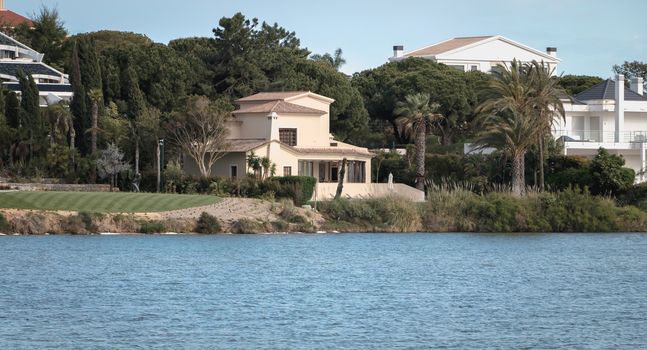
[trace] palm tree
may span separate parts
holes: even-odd
[[[339,48],[335,50],[333,55],[326,53],[322,55],[320,54],[313,54],[310,58],[316,61],[320,61],[328,63],[334,68],[338,70],[347,62],[342,56],[343,50]]]
[[[98,124],[99,106],[101,101],[103,97],[101,89],[93,89],[87,94],[92,104],[91,109],[92,125],[90,129],[91,137],[91,154],[95,155],[97,151],[97,142]]]
[[[475,143],[481,147],[493,147],[504,151],[512,158],[512,189],[515,194],[522,195],[525,189],[524,165],[524,157],[529,148],[549,133],[552,125],[555,112],[563,116],[563,108],[559,99],[559,90],[551,72],[542,64],[535,62],[524,64],[514,60],[509,67],[500,65],[493,73],[493,78],[485,90],[486,99],[476,110],[485,116],[481,133]]]
[[[393,113],[397,116],[396,125],[401,135],[409,137],[413,134],[416,152],[416,188],[424,191],[425,168],[426,138],[427,132],[431,127],[433,123],[443,117],[437,111],[440,105],[436,103],[430,103],[430,96],[427,94],[419,93],[405,96],[405,101],[398,102]]]
[[[559,85],[559,78],[554,75],[554,70],[543,62],[532,61],[529,67],[530,82],[532,89],[531,95],[534,100],[534,106],[533,110],[541,130],[538,135],[538,140],[539,156],[540,160],[539,165],[539,188],[543,191],[545,186],[544,173],[544,165],[545,161],[544,148],[544,142],[546,137],[550,135],[557,117],[565,121],[565,112],[560,97],[567,94]]]

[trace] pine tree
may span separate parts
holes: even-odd
[[[18,98],[16,92],[11,91],[7,94],[6,101],[4,109],[7,123],[9,127],[14,128],[18,128],[20,125],[20,102]]]

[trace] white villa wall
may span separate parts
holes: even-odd
[[[242,151],[237,153],[230,153],[226,154],[215,162],[211,169],[211,176],[226,177],[230,177],[230,166],[235,164],[238,168],[238,177],[244,176],[247,172],[246,159],[246,154]],[[195,161],[191,157],[185,156],[184,159],[183,170],[188,174],[195,176],[200,176],[200,171]]]
[[[365,199],[372,198],[399,197],[411,200],[417,202],[424,202],[425,198],[425,193],[412,187],[403,184],[395,183],[390,186],[386,183],[368,183],[364,184],[350,183],[344,183],[342,193],[342,197],[346,198]],[[315,200],[328,200],[334,198],[337,188],[337,183],[317,183],[316,189],[312,199]]]
[[[322,118],[318,115],[307,115],[287,114],[285,115],[281,115],[273,122],[272,127],[275,131],[274,135],[279,135],[278,129],[283,128],[297,128],[297,147],[328,147],[330,142],[329,141],[327,129],[322,128],[321,123]]]
[[[319,110],[328,112],[330,107],[330,103],[319,99],[307,96],[301,96],[303,97],[294,98],[290,99],[289,102],[295,104]],[[329,139],[330,121],[330,117],[329,112],[325,114],[317,117],[319,122],[316,130],[320,133],[316,138],[318,144],[324,146],[328,146]]]
[[[489,72],[491,68],[499,63],[509,63],[514,59],[524,62],[528,62],[535,60],[539,62],[543,61],[550,64],[551,69],[557,66],[556,60],[550,60],[546,57],[532,52],[503,41],[499,39],[454,52],[436,55],[437,62],[450,65],[463,64],[468,72],[472,64],[478,65],[481,72]]]
[[[267,116],[256,114],[236,114],[232,121],[239,123],[230,123],[230,126],[235,127],[230,130],[230,134],[228,138],[235,139],[233,138],[246,139],[270,139],[271,121]]]

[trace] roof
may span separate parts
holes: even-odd
[[[312,108],[294,104],[280,100],[271,100],[271,101],[260,104],[251,105],[247,106],[243,106],[239,109],[233,112],[233,114],[254,113],[272,113],[272,112],[289,114],[290,113],[313,114],[322,115],[328,112]]]
[[[472,37],[459,37],[451,39],[407,53],[402,57],[430,56],[432,56],[450,51],[487,39],[494,37],[492,36],[474,36]]]
[[[229,153],[238,152],[246,152],[254,150],[271,142],[275,142],[297,153],[306,154],[330,154],[349,155],[372,156],[373,154],[364,148],[357,147],[349,148],[330,147],[322,148],[302,148],[290,146],[277,140],[271,141],[263,139],[229,139],[224,147],[217,152],[225,152]]]
[[[21,24],[26,23],[30,28],[34,26],[33,22],[29,19],[21,15],[7,9],[0,9],[0,26],[4,26],[15,27]]]
[[[304,148],[290,147],[294,150],[300,153],[330,154],[350,155],[354,155],[373,156],[373,153],[364,148],[359,147],[349,148],[340,148],[336,147],[324,148]]]
[[[282,100],[283,101],[289,101],[301,97],[306,96],[326,102],[330,104],[335,100],[309,91],[286,91],[284,92],[262,92],[249,96],[241,98],[235,101],[236,103],[245,102],[272,101]]]
[[[65,92],[72,93],[74,88],[69,84],[37,84],[37,89],[38,87],[39,92]],[[20,84],[16,82],[6,82],[2,84],[12,91],[21,91]]]
[[[37,75],[44,75],[57,77],[61,77],[63,74],[41,62],[26,63],[10,62],[4,61],[0,61],[0,74],[2,74],[10,76],[15,77],[18,71],[21,70],[26,74]]]
[[[4,33],[0,32],[0,45],[13,46],[19,47],[30,51],[35,51],[27,46],[19,42],[13,38],[9,36]]]
[[[289,92],[263,92],[252,95],[238,99],[236,102],[259,101],[267,101],[284,100],[288,98],[294,97],[306,94],[309,92],[307,91],[291,91]]]
[[[269,142],[264,139],[230,139],[226,141],[226,144],[223,149],[217,150],[220,152],[246,152],[257,148]]]
[[[402,57],[398,57],[398,59],[413,57],[426,57],[430,56],[434,57],[442,54],[446,54],[473,46],[476,46],[491,41],[500,40],[510,45],[512,45],[540,56],[547,60],[557,62],[562,61],[556,57],[551,56],[544,52],[532,48],[499,35],[493,36],[482,36],[460,37],[451,39],[419,49],[406,53]]]
[[[608,79],[595,85],[588,89],[573,96],[578,100],[582,101],[593,100],[615,100],[615,86],[616,82],[614,80]],[[638,94],[635,92],[625,87],[624,90],[624,97],[625,101],[647,101],[646,97]]]

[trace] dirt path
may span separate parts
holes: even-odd
[[[243,198],[225,198],[218,203],[206,206],[175,210],[166,212],[156,213],[162,219],[196,219],[200,216],[202,212],[206,212],[224,222],[230,224],[244,218],[255,220],[266,221],[270,222],[278,219],[277,213],[273,209],[273,204],[268,202],[257,199]]]

